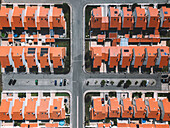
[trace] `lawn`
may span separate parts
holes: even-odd
[[[85,41],[85,68],[87,72],[91,72],[91,61],[89,47],[89,42],[87,41]]]
[[[38,96],[38,93],[31,93],[31,96]]]
[[[71,96],[67,93],[55,93],[55,96],[66,96],[70,97]]]
[[[147,92],[146,94],[145,92],[145,97],[153,97],[153,92]]]

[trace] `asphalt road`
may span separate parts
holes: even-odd
[[[18,90],[16,89],[27,90],[31,89],[38,90],[67,90],[71,92],[72,94],[71,118],[71,127],[74,128],[83,128],[83,93],[88,90],[120,90],[120,88],[113,87],[109,86],[104,88],[99,86],[95,87],[95,86],[91,87],[84,85],[83,86],[84,81],[88,78],[137,78],[154,78],[157,82],[156,88],[140,88],[138,89],[147,90],[152,90],[157,89],[155,90],[160,90],[160,75],[150,75],[126,74],[128,75],[120,74],[88,74],[84,72],[83,67],[83,29],[83,9],[86,4],[113,3],[127,3],[127,0],[73,0],[37,0],[33,1],[23,0],[2,0],[2,2],[9,3],[45,3],[43,4],[54,3],[56,4],[61,3],[68,3],[72,8],[71,31],[72,37],[71,35],[72,48],[71,46],[72,56],[72,62],[71,71],[69,74],[65,75],[27,75],[29,74],[21,75],[17,74],[3,75],[3,82],[4,87],[2,87],[6,90]],[[69,79],[69,85],[65,87],[61,87],[50,85],[37,86],[33,85],[24,86],[19,84],[15,86],[8,86],[6,81],[12,77],[13,78],[20,79],[21,81],[27,79],[52,79],[65,78]],[[169,1],[165,0],[137,0],[139,1],[133,0],[128,0],[128,3],[136,3],[134,2],[141,3],[166,3]],[[129,88],[131,90],[135,88]]]

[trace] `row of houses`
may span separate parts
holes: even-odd
[[[169,47],[165,46],[116,46],[117,47],[113,46],[109,47],[90,47],[91,58],[92,62],[92,66],[93,68],[97,68],[101,67],[101,63],[104,62],[108,65],[109,69],[110,67],[111,69],[116,67],[119,66],[122,68],[127,68],[125,67],[131,66],[134,68],[139,68],[137,67],[146,66],[144,67],[149,68],[155,66],[156,66],[159,68],[163,68],[164,66],[168,66],[169,56]]]
[[[23,68],[27,71],[25,72],[30,72],[31,69],[37,68],[40,73],[43,70],[41,69],[49,68],[52,73],[54,69],[63,68],[64,68],[64,59],[66,55],[66,47],[58,47],[40,46],[1,46],[0,49],[0,59],[2,70],[2,72],[4,72],[11,68],[13,69],[12,71],[16,72],[20,69]]]
[[[118,123],[117,126],[112,127],[112,124],[110,123],[98,123],[97,126],[97,128],[169,128],[169,125],[167,124],[136,124],[132,123],[128,124],[124,123]]]
[[[24,28],[24,30],[28,30],[28,28],[37,28],[35,29],[40,30],[43,28],[48,28],[51,30],[53,30],[55,28],[62,28],[64,31],[66,28],[66,22],[64,16],[64,12],[63,14],[62,8],[54,7],[47,8],[40,6],[27,6],[24,8],[19,8],[18,6],[14,6],[14,8],[8,8],[5,6],[1,6],[0,13],[0,30],[2,30],[6,28],[12,28],[10,29],[15,30],[18,28]]]
[[[5,120],[3,121],[12,120],[49,120],[51,119],[56,120],[60,120],[65,119],[65,114],[64,99],[62,98],[41,98],[43,99],[36,98],[26,99],[28,98],[23,98],[17,99],[13,98],[9,98],[7,99],[2,99],[0,109],[0,120]]]
[[[153,28],[157,30],[157,29],[161,28],[165,28],[169,29],[170,23],[170,8],[168,8],[164,6],[160,9],[155,8],[151,7],[144,8],[138,7],[137,6],[132,13],[132,8],[123,7],[122,9],[119,7],[109,7],[109,11],[107,6],[100,6],[102,7],[93,8],[91,12],[90,28],[93,29],[99,29],[102,31],[107,31],[107,30],[116,28],[118,30],[124,29],[125,28],[131,30],[132,30],[136,28],[142,28],[142,30],[146,30],[148,28]]]
[[[93,98],[92,100],[92,104],[90,110],[90,119],[93,120],[103,120],[106,118],[122,118],[126,119],[130,118],[141,119],[149,118],[150,119],[154,119],[158,121],[160,120],[165,121],[170,121],[170,109],[169,107],[170,103],[167,98],[159,101],[156,101],[154,98],[148,99],[144,101],[143,100],[142,98],[137,98],[132,101],[128,98],[120,100],[120,104],[117,98],[110,98],[108,102],[108,104],[102,103],[102,99],[100,98]]]

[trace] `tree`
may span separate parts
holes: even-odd
[[[102,80],[100,84],[103,86],[105,85],[106,81],[104,80]]]
[[[138,81],[136,81],[135,84],[136,86],[138,83]]]
[[[131,81],[129,80],[128,79],[124,85],[124,88],[128,88],[131,84]]]
[[[141,87],[146,86],[146,82],[147,84],[146,80],[142,80],[140,87],[141,85]]]
[[[117,87],[121,87],[121,86],[124,82],[124,80],[120,80],[117,86]]]
[[[110,81],[110,84],[113,85],[114,83],[114,81]]]

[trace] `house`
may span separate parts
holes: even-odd
[[[0,30],[3,30],[3,28],[10,28],[11,26],[11,21],[12,9],[10,8],[6,8],[5,6],[1,6],[0,13]]]
[[[170,106],[169,108],[170,102],[169,103],[168,99],[164,99],[159,101],[158,102],[159,106],[161,109],[161,114],[160,119],[164,121],[170,121]]]
[[[50,47],[50,58],[53,63],[53,68],[60,68],[58,67],[64,68],[64,59],[66,55],[66,47],[56,47],[58,48],[54,47]]]
[[[158,9],[157,8],[149,7],[148,8],[146,12],[147,14],[147,26],[148,28],[152,28],[159,29],[160,20],[159,17]]]
[[[65,31],[66,29],[66,23],[62,9],[57,7],[51,7],[48,14],[48,22],[51,30],[54,30],[56,28],[60,28]]]
[[[12,99],[2,99],[0,109],[0,120],[10,120],[12,118],[11,115],[12,101]]]
[[[36,18],[35,13],[37,9],[37,6],[34,6],[30,7],[32,6],[27,6],[23,13],[24,19],[24,30],[28,30],[28,28],[36,28],[36,24],[35,19]]]
[[[133,100],[133,106],[134,104],[133,109],[134,113],[133,111],[133,117],[136,118],[145,118],[146,114],[146,106],[143,100],[141,99],[143,98],[138,98]]]
[[[34,128],[38,127],[38,123],[27,123],[29,124],[25,123],[21,123],[20,127],[23,128]]]
[[[121,102],[121,117],[124,118],[132,118],[133,116],[133,109],[132,100],[131,102],[130,98],[125,98],[127,99],[122,99]]]
[[[50,106],[50,119],[60,120],[65,119],[65,111],[63,102],[63,98],[59,98],[57,99],[53,99],[52,104]]]
[[[56,128],[60,125],[57,123],[47,123],[46,122],[45,127],[50,128]]]
[[[170,8],[168,8],[164,6],[162,6],[162,8],[160,10],[160,26],[161,28],[165,28],[169,29],[170,23]]]
[[[13,10],[13,12],[11,20],[11,24],[12,30],[16,30],[16,28],[23,28],[22,14],[22,13],[24,9],[25,8],[20,8],[17,6],[15,6]]]
[[[109,52],[109,58],[108,62],[109,68],[114,68],[116,65],[117,67],[120,60],[120,47],[110,47]]]
[[[145,47],[141,46],[137,47],[139,46],[134,47],[136,46],[132,47],[132,53],[133,53],[132,57],[133,55],[131,65],[135,68],[137,68],[143,65],[143,62],[145,58]]]
[[[11,114],[12,116],[12,120],[23,120],[24,118],[23,114],[24,112],[24,107],[25,101],[24,103],[25,99],[26,98],[23,98],[19,99],[15,99],[14,101],[14,105],[12,106],[12,110]]]
[[[132,58],[132,49],[130,47],[126,46],[122,46],[121,49],[121,57],[119,58],[121,58],[119,62],[119,65],[122,67],[120,68],[125,68],[129,66],[130,66]]]
[[[146,24],[147,22],[145,13],[145,9],[144,8],[136,7],[133,13],[134,19],[134,27],[137,28],[142,28],[142,30],[146,30]]]
[[[37,117],[36,113],[37,107],[36,103],[37,105],[37,98],[32,98],[34,99],[29,99],[26,101],[24,113],[25,120],[36,120],[36,115]]]
[[[110,7],[109,14],[109,27],[110,29],[115,28],[118,30],[121,30],[121,19],[120,12],[118,8]]]
[[[92,107],[90,109],[90,119],[93,120],[102,120],[106,118],[107,116],[108,118],[108,105],[106,104],[107,105],[103,104],[102,103],[102,99],[100,98],[93,98],[92,101]]]
[[[40,102],[38,106],[37,104],[37,113],[36,111],[37,115],[37,120],[49,120],[49,113],[48,115],[49,111],[49,107],[50,103],[49,105],[50,101],[50,98],[46,98],[44,99],[40,99]]]
[[[133,30],[134,18],[133,20],[132,10],[130,8],[124,7],[123,6],[121,14],[122,20],[122,28],[127,28],[131,30]]]
[[[109,118],[120,118],[120,114],[121,110],[120,111],[121,106],[120,106],[118,101],[117,98],[112,98],[110,99],[109,100],[109,109],[108,114]]]
[[[97,126],[97,128],[111,128],[111,123],[98,123]]]
[[[145,50],[145,59],[143,63],[144,67],[145,65],[147,69],[148,68],[155,66],[155,61],[157,57],[157,47],[152,46],[150,47],[146,47]]]
[[[49,8],[47,8],[40,6],[42,7],[39,6],[36,11],[35,14],[36,12],[37,19],[36,17],[36,22],[37,30],[41,30],[43,28],[49,28],[48,18]]]
[[[147,109],[146,107],[147,111],[146,117],[149,118],[155,118],[156,120],[160,120],[160,109],[158,105],[158,104],[157,100],[156,102],[154,98],[146,100],[145,101],[146,106],[147,104]]]

